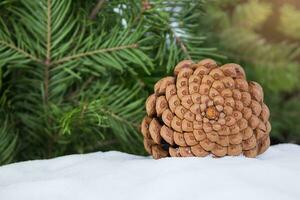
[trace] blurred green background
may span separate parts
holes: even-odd
[[[265,102],[270,107],[272,128],[271,135],[272,144],[283,143],[300,143],[300,2],[296,0],[179,0],[172,1],[162,0],[56,0],[2,0],[0,6],[0,165],[23,160],[50,158],[68,154],[112,150],[116,150],[145,155],[139,128],[141,120],[145,113],[144,102],[148,95],[153,92],[153,86],[156,81],[169,74],[177,63],[184,59],[198,60],[209,57],[214,59],[220,64],[235,62],[244,67],[249,80],[257,81],[263,86],[265,94]]]
[[[272,144],[285,142],[300,143],[300,122],[299,124],[300,104],[299,81],[300,57],[299,53],[300,41],[300,2],[295,0],[272,0],[260,1],[256,0],[244,1],[226,1],[213,1],[205,8],[208,19],[203,23],[203,27],[209,27],[210,32],[209,37],[211,43],[216,42],[215,44],[221,52],[234,62],[241,63],[247,71],[248,78],[257,81],[264,86],[265,94],[265,100],[269,106],[271,111],[272,133]]]

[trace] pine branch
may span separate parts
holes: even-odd
[[[166,68],[171,69],[177,61],[183,58],[189,58],[196,59],[200,56],[212,51],[208,48],[201,48],[203,37],[199,36],[195,27],[189,19],[198,17],[189,9],[199,5],[198,1],[165,1],[155,0],[139,2],[135,0],[118,0],[114,1],[98,0],[92,0],[81,2],[69,0],[41,0],[37,1],[25,0],[23,1],[11,1],[10,6],[2,6],[5,16],[0,16],[0,65],[6,65],[2,69],[5,76],[3,85],[7,87],[3,107],[11,112],[18,119],[18,123],[11,123],[11,130],[22,131],[19,140],[20,148],[17,154],[17,159],[26,159],[45,158],[72,153],[100,150],[116,149],[134,153],[141,152],[143,148],[140,134],[138,134],[139,124],[144,114],[144,101],[147,95],[147,89],[152,86],[153,80],[163,76]],[[113,146],[100,147],[107,141],[116,141]],[[15,145],[9,152],[3,151],[6,156],[12,158],[11,154],[15,149]],[[169,7],[176,7],[185,9],[176,9],[171,13]],[[10,135],[0,131],[0,135]],[[155,76],[150,76],[151,72],[155,72]],[[4,149],[9,144],[5,141]],[[91,1],[95,7],[91,9]],[[172,25],[172,31],[167,27]],[[89,19],[96,19],[92,23]],[[61,134],[63,131],[70,134]]]
[[[30,58],[33,62],[34,61],[42,63],[42,61],[33,55],[32,55],[28,53],[22,49],[17,47],[13,44],[8,43],[2,40],[0,40],[0,44],[2,44],[7,47],[25,56],[26,57]]]
[[[127,45],[115,47],[103,49],[94,50],[94,51],[85,52],[69,56],[62,58],[56,61],[52,62],[52,65],[60,64],[64,62],[70,61],[71,60],[75,60],[79,59],[83,57],[90,56],[96,54],[101,54],[101,53],[117,51],[125,49],[137,48],[138,46],[138,44],[130,44],[132,45]]]

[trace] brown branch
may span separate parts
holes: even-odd
[[[175,35],[177,34],[172,30],[172,27],[171,30],[175,38],[176,42],[176,43],[180,45],[180,47],[186,56],[187,59],[190,60],[191,60],[191,57],[187,49],[187,48],[184,43],[179,36]]]
[[[45,64],[44,73],[44,104],[47,105],[48,105],[49,93],[49,73],[51,62],[51,0],[48,0],[47,3],[47,29],[46,42],[47,40],[46,47],[46,58],[44,64]],[[48,157],[51,157],[54,143],[55,143],[57,136],[55,135],[53,135],[51,139],[48,142]],[[52,123],[52,121],[48,114],[47,115],[47,120],[50,127]]]
[[[89,19],[94,20],[96,17],[98,13],[104,4],[105,2],[105,0],[99,0],[95,7],[94,8],[89,16]]]
[[[85,88],[96,78],[94,76],[90,76],[82,85],[81,89],[84,90],[85,90]]]
[[[83,57],[90,56],[96,54],[108,52],[116,51],[124,49],[132,48],[136,48],[139,46],[136,44],[130,44],[132,45],[127,45],[115,47],[104,49],[100,49],[92,51],[86,52],[81,53],[70,56],[65,56],[67,57],[62,58],[59,60],[52,62],[52,64],[59,64],[68,61],[81,58]]]

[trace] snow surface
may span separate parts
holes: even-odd
[[[136,156],[118,152],[101,152],[82,155],[73,155],[47,160],[26,161],[0,167],[0,200],[84,200],[111,200],[161,200],[194,200],[199,199],[208,200],[212,199],[219,200],[235,199],[248,200],[283,200],[300,200],[300,145],[282,144],[271,147],[267,152],[255,159],[241,157],[228,157],[216,159],[211,157],[201,158],[169,158],[154,160],[150,157]]]

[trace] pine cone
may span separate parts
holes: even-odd
[[[165,77],[157,82],[154,87],[154,94],[150,95],[146,102],[146,107],[147,115],[143,120],[141,126],[141,131],[144,137],[144,144],[146,151],[156,159],[169,156],[174,157],[182,157],[193,156],[202,157],[212,154],[217,157],[222,157],[226,155],[235,156],[242,154],[248,157],[254,157],[265,152],[270,145],[270,140],[269,135],[271,128],[269,120],[269,110],[263,101],[263,91],[261,86],[257,83],[252,81],[247,82],[245,73],[242,67],[237,64],[228,64],[218,67],[215,61],[210,59],[205,59],[195,64],[189,60],[185,60],[178,63],[174,70],[174,76]]]

